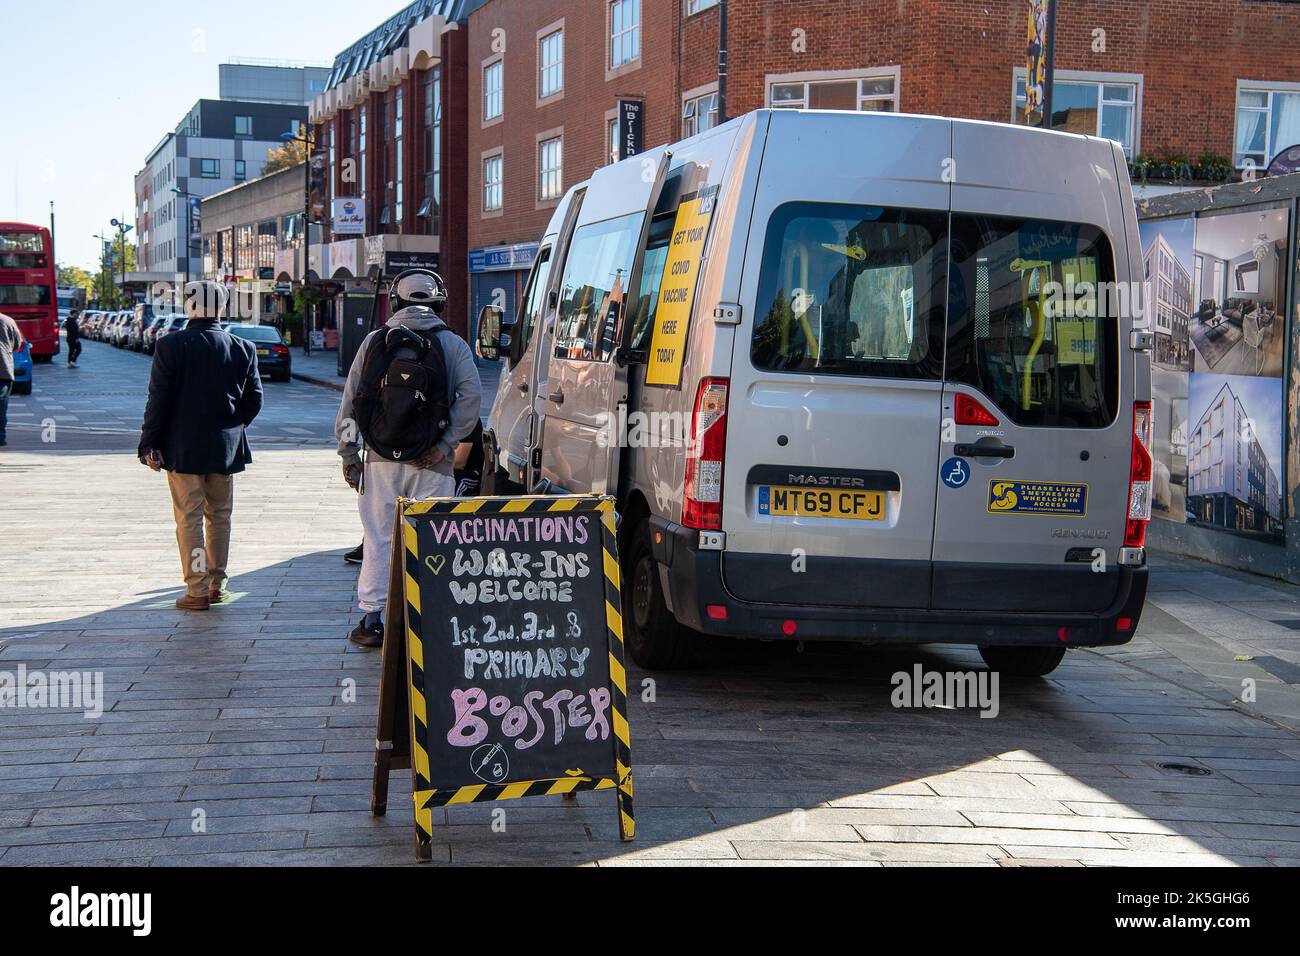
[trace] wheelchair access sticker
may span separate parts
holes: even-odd
[[[940,471],[941,480],[947,487],[955,489],[961,488],[968,482],[970,475],[970,468],[968,463],[960,457],[951,457],[942,464]]]
[[[989,496],[987,511],[991,514],[1031,514],[1086,517],[1088,485],[1082,483],[1070,483],[997,479],[989,481]]]

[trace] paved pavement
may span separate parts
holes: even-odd
[[[78,451],[132,451],[136,449],[152,357],[87,340],[77,369],[65,367],[66,345],[52,363],[36,365],[33,395],[11,397],[9,412],[9,450]],[[300,382],[278,383],[263,379],[265,412],[253,425],[250,438],[257,444],[320,446],[331,439],[338,398],[314,385]]]
[[[1133,644],[1104,652],[1075,651],[1049,680],[1001,687],[1000,712],[989,720],[968,709],[899,709],[891,705],[891,675],[919,663],[929,669],[981,669],[976,653],[964,649],[828,647],[806,651],[778,644],[723,647],[711,665],[686,674],[630,674],[638,840],[619,844],[612,795],[584,794],[575,803],[538,799],[503,804],[505,830],[492,826],[491,807],[459,807],[436,816],[434,863],[909,865],[1295,865],[1300,862],[1300,746],[1295,715],[1297,645],[1288,621],[1300,620],[1296,588],[1199,564],[1156,557],[1152,599]],[[90,343],[80,371],[38,366],[36,396],[16,399],[18,441],[0,453],[5,543],[0,562],[0,670],[92,671],[104,675],[104,714],[92,719],[72,710],[0,708],[0,864],[411,864],[410,778],[395,774],[387,818],[367,813],[379,655],[348,644],[356,574],[339,557],[360,535],[353,497],[340,480],[327,437],[336,395],[311,385],[271,385],[254,444],[255,463],[237,483],[231,604],[203,614],[178,613],[179,572],[164,481],[121,452],[132,451],[148,360]],[[42,444],[31,425],[54,416],[58,440]],[[1243,677],[1256,679],[1257,700],[1240,704]]]

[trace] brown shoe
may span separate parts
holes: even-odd
[[[209,609],[209,597],[201,595],[196,596],[188,594],[176,600],[175,606],[180,609],[186,610],[205,611]]]
[[[210,589],[208,597],[209,604],[218,604],[227,601],[231,596],[229,591],[223,585],[220,589]]]

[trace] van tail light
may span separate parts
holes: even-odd
[[[1147,525],[1151,515],[1152,478],[1153,472],[1151,445],[1153,430],[1151,402],[1134,402],[1134,415],[1128,507],[1124,543],[1124,547],[1143,547]]]
[[[725,452],[726,422],[729,380],[724,378],[705,378],[699,384],[694,406],[689,444],[687,450],[684,485],[683,526],[704,530],[721,530],[723,462]]]
[[[999,426],[999,420],[991,413],[976,399],[969,395],[958,392],[955,397],[955,421],[957,425]]]

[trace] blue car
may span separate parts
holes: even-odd
[[[25,342],[20,350],[14,353],[13,357],[14,361],[15,379],[12,389],[12,395],[28,395],[32,393],[33,365],[31,354],[31,342]]]

